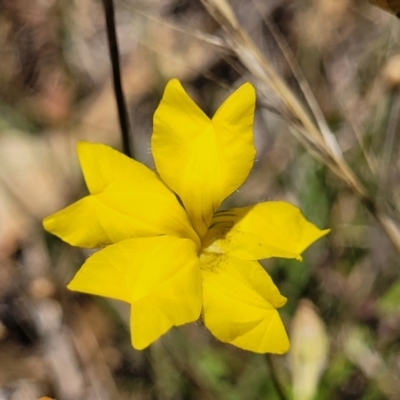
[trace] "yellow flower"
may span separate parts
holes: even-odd
[[[329,231],[319,229],[305,219],[297,208],[285,202],[267,202],[248,207],[217,211],[222,201],[245,181],[253,165],[255,154],[252,129],[255,104],[255,90],[248,82],[235,91],[220,107],[212,119],[208,118],[189,97],[177,80],[171,80],[155,113],[152,147],[157,173],[105,145],[80,142],[77,147],[79,159],[90,194],[44,220],[44,228],[72,245],[89,248],[106,247],[89,257],[68,286],[72,290],[118,299],[131,304],[131,327],[132,345],[137,349],[145,348],[174,326],[196,321],[201,315],[205,325],[218,339],[244,349],[260,353],[285,353],[290,343],[277,310],[287,302],[257,260],[270,257],[301,258],[300,254],[313,242]]]

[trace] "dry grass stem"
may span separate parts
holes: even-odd
[[[400,251],[400,231],[397,223],[375,201],[361,181],[347,163],[344,158],[335,138],[325,122],[317,127],[293,92],[274,69],[250,37],[247,32],[243,30],[227,0],[201,0],[210,14],[221,26],[225,32],[224,36],[227,43],[254,77],[256,86],[259,92],[266,96],[272,91],[282,102],[286,110],[291,116],[296,132],[296,136],[306,148],[311,153],[324,163],[340,178],[344,181],[351,190],[374,216],[399,253]],[[309,108],[316,112],[315,104],[311,103]],[[317,121],[321,120],[322,116],[318,114],[314,116]],[[306,96],[309,102],[310,97]]]

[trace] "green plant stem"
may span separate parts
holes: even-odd
[[[277,395],[280,400],[288,400],[288,398],[286,394],[282,384],[279,378],[274,364],[272,358],[270,354],[266,354],[265,357],[270,373],[272,382],[274,386]]]
[[[127,156],[132,157],[132,153],[130,135],[130,127],[129,118],[127,110],[126,100],[123,92],[121,80],[121,72],[119,56],[119,49],[116,32],[115,15],[113,0],[102,0],[106,24],[107,37],[110,57],[112,68],[114,91],[117,105],[122,141],[123,147],[123,151]]]

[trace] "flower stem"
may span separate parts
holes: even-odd
[[[117,105],[123,148],[123,153],[132,158],[132,153],[130,137],[130,127],[129,118],[127,110],[126,100],[123,92],[121,80],[121,72],[119,56],[119,50],[116,32],[115,15],[113,0],[102,0],[106,24],[107,37],[110,57],[112,67],[114,91]]]
[[[271,379],[275,389],[277,395],[280,400],[288,400],[288,396],[286,394],[283,386],[278,376],[274,363],[270,354],[266,354],[265,357],[270,373]]]

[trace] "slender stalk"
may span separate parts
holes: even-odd
[[[273,362],[272,357],[270,354],[266,354],[265,357],[270,373],[272,382],[274,386],[277,395],[280,400],[288,400],[288,398],[286,394],[283,386],[278,376],[275,366]]]
[[[130,137],[130,125],[126,102],[122,87],[121,78],[121,72],[119,56],[119,49],[116,32],[115,15],[113,0],[102,0],[106,24],[107,37],[110,57],[112,67],[114,91],[117,105],[123,148],[124,153],[128,156],[132,158],[132,153]]]

